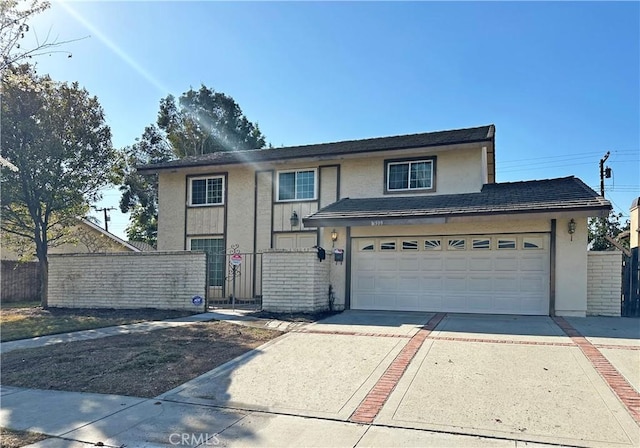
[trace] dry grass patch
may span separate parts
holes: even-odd
[[[23,431],[18,431],[0,427],[0,446],[4,448],[19,448],[49,438],[45,435],[38,433]]]
[[[185,311],[178,311],[150,309],[128,310],[100,309],[74,309],[52,308],[45,310],[37,304],[30,304],[30,306],[3,306],[0,310],[0,341],[2,342],[55,334],[113,326],[147,321],[162,320],[190,315],[192,313]]]
[[[0,383],[8,386],[125,395],[141,397],[154,397],[204,373],[282,334],[277,331],[241,326],[219,321],[214,321],[136,334],[114,336],[94,340],[57,344],[52,346],[14,351],[2,354]]]

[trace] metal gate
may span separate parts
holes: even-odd
[[[262,253],[239,253],[237,249],[232,247],[228,252],[218,255],[224,258],[223,264],[224,268],[224,277],[221,285],[209,288],[209,293],[208,302],[209,306],[226,308],[231,307],[261,309],[262,301]]]
[[[629,317],[640,317],[640,277],[639,254],[639,248],[635,247],[630,250],[630,256],[623,256],[623,270],[621,316]]]

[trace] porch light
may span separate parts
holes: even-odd
[[[571,236],[571,241],[574,233],[575,233],[576,229],[576,223],[574,219],[573,218],[569,221],[568,226],[568,232]]]
[[[335,243],[338,237],[338,234],[336,230],[334,228],[331,232],[332,247],[335,247]]]
[[[290,220],[291,227],[294,227],[298,226],[299,222],[299,218],[297,212],[295,211],[293,211],[291,215]]]

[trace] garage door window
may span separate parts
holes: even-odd
[[[382,241],[380,245],[380,250],[383,251],[395,251],[396,249],[396,242],[394,241]]]
[[[360,240],[358,246],[360,251],[374,251],[375,249],[374,241],[370,240]]]
[[[402,250],[405,251],[417,251],[418,249],[418,241],[416,240],[403,240],[402,243]]]
[[[524,238],[523,239],[523,249],[542,249],[543,247],[542,238],[536,237],[526,237]]]
[[[424,248],[426,251],[437,250],[441,250],[441,240],[437,239],[432,239],[430,240],[425,240],[424,244]]]
[[[473,239],[472,244],[472,249],[477,250],[489,250],[490,248],[490,239]]]
[[[516,249],[516,240],[514,239],[499,239],[498,241],[497,248],[500,249]]]
[[[464,239],[450,239],[448,242],[448,250],[465,250],[466,248],[466,243]]]

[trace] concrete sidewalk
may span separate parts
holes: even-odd
[[[33,448],[87,448],[91,446],[122,447],[222,446],[227,447],[382,447],[399,446],[476,447],[514,447],[535,446],[529,443],[497,438],[468,436],[451,433],[365,425],[340,421],[254,411],[245,411],[161,400],[108,395],[23,389],[10,387],[1,387],[2,409],[0,413],[0,426],[43,433],[52,437],[29,446]],[[46,408],[56,412],[42,412]],[[545,444],[534,444],[541,448]]]

